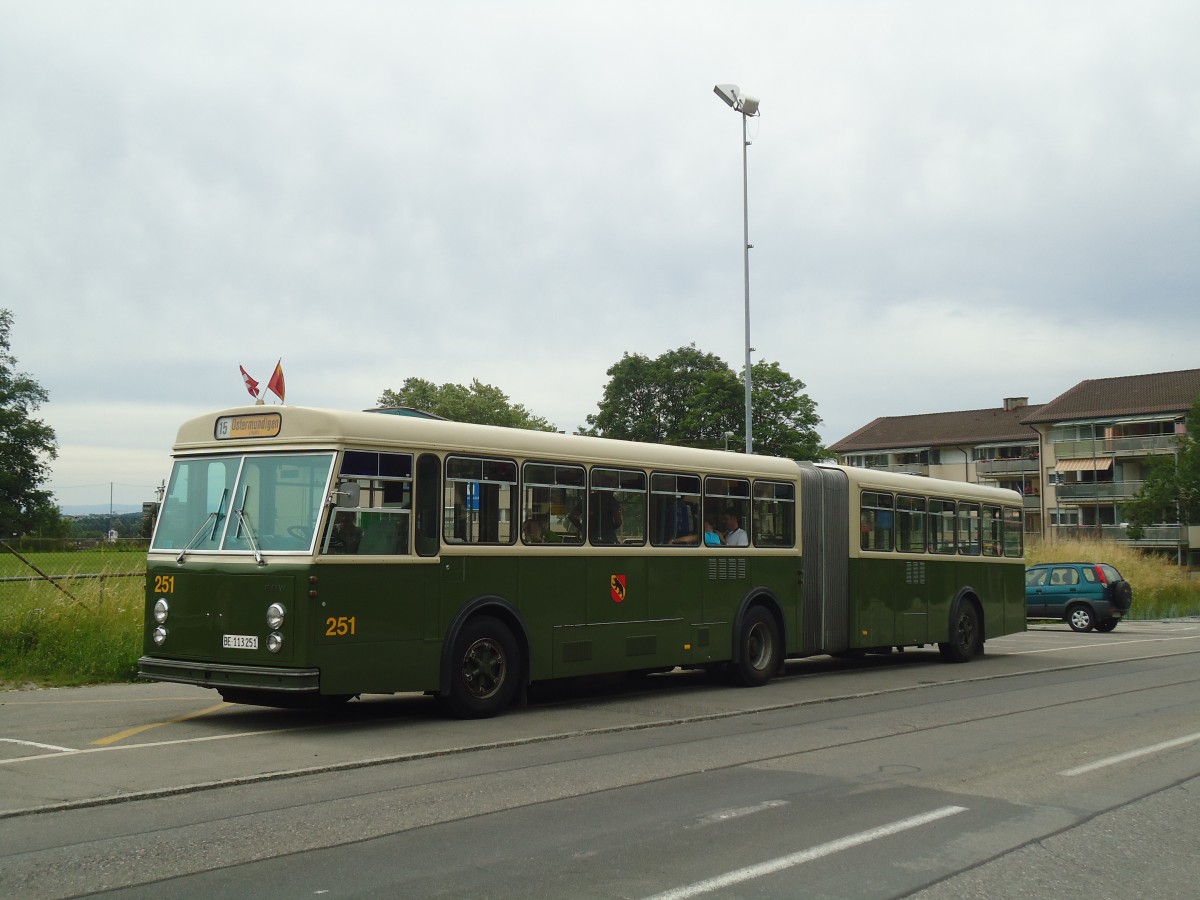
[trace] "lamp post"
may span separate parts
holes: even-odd
[[[744,283],[745,297],[744,306],[745,354],[745,446],[747,455],[752,453],[752,407],[751,362],[750,329],[749,252],[753,245],[748,241],[748,190],[747,149],[750,143],[747,138],[747,118],[758,115],[759,99],[743,93],[738,86],[730,84],[717,84],[713,91],[728,105],[742,115],[743,173],[743,227]]]

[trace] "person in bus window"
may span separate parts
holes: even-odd
[[[331,553],[353,555],[357,553],[362,537],[362,529],[356,524],[354,512],[339,512],[336,518],[329,544]]]
[[[715,530],[711,519],[706,517],[704,521],[704,546],[721,546],[722,540],[720,533]]]
[[[524,538],[526,543],[537,544],[546,542],[546,536],[547,530],[545,521],[538,517],[531,517],[526,520],[524,528]]]
[[[749,542],[747,533],[741,528],[738,516],[732,511],[725,513],[725,520],[726,530],[724,536],[724,542],[726,546],[748,546]]]
[[[592,507],[592,523],[591,536],[593,544],[615,544],[619,542],[620,531],[623,521],[623,512],[620,504],[612,493],[603,492],[595,495],[596,501]]]

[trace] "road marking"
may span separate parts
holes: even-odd
[[[50,750],[65,752],[75,752],[74,748],[70,748],[30,741],[7,738],[0,738],[0,742],[4,742]]]
[[[764,811],[770,809],[786,806],[789,801],[779,800],[770,800],[752,806],[720,810],[700,818],[693,827],[704,827]]]
[[[1097,643],[1065,645],[1065,646],[1022,651],[1009,651],[1004,655],[1026,655],[1066,650],[1089,649],[1099,647],[1111,647],[1150,642],[1151,643],[1160,643],[1169,641],[1200,640],[1200,635],[1177,637],[1151,638],[1130,640],[1108,641]]]
[[[148,730],[170,724],[178,723],[202,716],[207,715],[232,705],[223,702],[212,707],[184,715],[170,720],[142,725],[105,737],[90,742],[90,746],[104,747]]]
[[[1180,746],[1200,740],[1200,732],[1183,737],[1170,740],[1070,769],[1057,773],[1061,776],[1070,777],[1086,773],[1142,756],[1147,755]]]
[[[968,810],[960,806],[948,806],[852,835],[769,861],[729,872],[722,875],[655,895],[647,900],[684,900],[760,877],[772,874],[882,838],[931,823]]]

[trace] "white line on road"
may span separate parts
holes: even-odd
[[[4,742],[50,750],[65,752],[75,752],[74,748],[70,748],[30,741],[7,738],[0,738],[0,742]]]
[[[647,900],[683,900],[756,878],[771,874],[885,837],[931,823],[965,811],[966,807],[948,806],[852,835],[769,861],[729,872],[722,875],[655,895]]]
[[[1086,773],[1142,756],[1194,742],[1200,740],[1200,733],[1195,733],[1190,735],[1170,740],[1073,768],[1057,773],[1061,776],[1070,777]]]
[[[1009,651],[1004,655],[1027,655],[1068,650],[1090,649],[1098,647],[1110,647],[1149,642],[1154,643],[1160,643],[1169,641],[1200,640],[1200,635],[1193,636],[1160,638],[1154,638],[1086,643],[1078,643],[1064,646],[1020,651]]]

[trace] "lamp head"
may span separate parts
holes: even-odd
[[[729,84],[718,84],[714,86],[714,92],[728,105],[732,108],[737,109],[737,103],[740,95],[740,91],[737,85]]]
[[[759,98],[749,95],[743,94],[737,85],[729,84],[719,84],[714,86],[714,91],[725,103],[738,112],[751,117],[758,114],[759,104]]]

